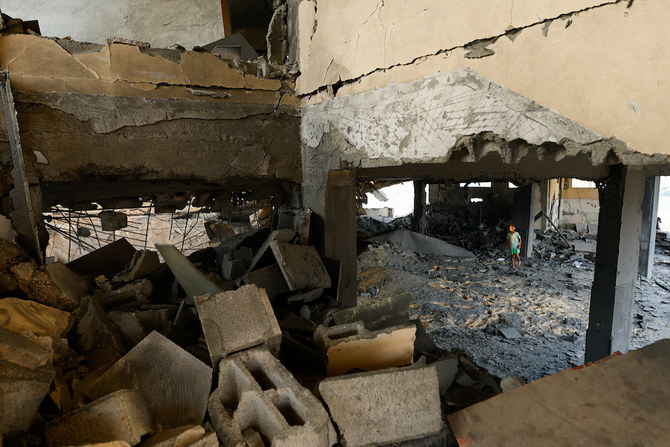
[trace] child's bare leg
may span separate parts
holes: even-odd
[[[520,255],[518,253],[516,256],[518,260],[518,265],[522,264],[521,263]]]

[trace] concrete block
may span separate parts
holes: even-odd
[[[113,366],[99,377],[86,391],[91,398],[98,398],[115,391],[126,388],[133,387],[142,393],[150,409],[158,428],[169,429],[191,424],[200,424],[203,420],[211,387],[212,369],[171,341],[157,332],[152,332]]]
[[[292,229],[280,229],[272,232],[263,243],[254,256],[249,265],[247,272],[250,272],[259,268],[264,267],[272,263],[272,261],[264,261],[267,259],[271,259],[273,255],[267,253],[271,242],[275,241],[290,242],[295,238],[296,234]]]
[[[369,330],[377,330],[389,327],[409,324],[409,306],[413,296],[407,292],[399,295],[377,299],[373,302],[368,304],[361,304],[352,308],[340,310],[333,313],[333,318],[337,324],[351,323],[358,321],[362,321]]]
[[[329,288],[331,285],[331,280],[323,262],[315,248],[311,246],[299,245],[294,245],[286,242],[278,241],[271,241],[270,247],[274,255],[288,285],[290,290],[294,291],[299,290],[321,288]]]
[[[261,288],[265,289],[269,299],[272,301],[280,294],[289,291],[289,288],[279,267],[276,263],[270,265],[253,271],[246,274],[243,278],[244,284],[253,284]]]
[[[439,385],[436,366],[419,367],[412,366],[366,373],[360,373],[325,379],[319,385],[319,391],[328,408],[332,418],[339,430],[342,445],[349,447],[390,444],[425,437],[439,433],[443,426],[439,392]]]
[[[26,330],[36,335],[47,335],[55,338],[59,338],[66,334],[71,326],[72,322],[70,313],[45,305],[33,301],[16,298],[5,298],[0,300],[0,317],[4,328],[16,332],[22,332]]]
[[[142,436],[153,431],[153,420],[147,404],[139,391],[135,390],[123,389],[107,395],[84,406],[47,425],[45,432],[46,446],[79,445],[89,443],[107,442],[111,440],[124,441],[132,445],[138,444]]]
[[[55,372],[50,366],[37,369],[31,369],[0,359],[0,412],[3,416],[0,425],[0,433],[8,433],[19,430],[27,430],[35,416],[41,402],[48,391]]]
[[[162,431],[141,443],[139,447],[183,447],[190,446],[205,436],[205,430],[202,426],[196,425],[188,425],[168,430]]]
[[[101,345],[109,345],[114,348],[117,352],[122,353],[126,351],[117,328],[108,317],[96,296],[88,296],[82,299],[81,307],[84,311],[77,325],[78,342],[84,351],[90,351]]]
[[[415,326],[400,326],[372,332],[367,331],[360,322],[327,328],[320,325],[315,332],[314,337],[315,345],[319,347],[327,360],[327,376],[340,375],[352,370],[359,370],[370,371],[397,366],[407,365],[413,363],[414,346],[416,330]]]
[[[31,261],[12,266],[11,270],[16,278],[21,289],[32,300],[67,311],[75,309],[79,304],[82,297],[88,294],[88,285],[85,279],[75,273],[59,262],[51,263],[41,268]]]
[[[208,405],[208,412],[213,426],[224,445],[238,447],[245,447],[249,441],[262,439],[263,445],[282,446],[330,446],[336,441],[330,437],[331,426],[328,414],[321,404],[312,393],[298,383],[288,370],[265,348],[256,348],[233,355],[221,361],[219,375],[219,386],[211,396]]]
[[[53,350],[19,333],[8,330],[0,326],[0,360],[10,362],[29,369],[36,369],[44,366],[51,361]]]
[[[149,250],[140,250],[135,253],[127,268],[113,277],[113,281],[118,282],[130,282],[150,274],[157,270],[161,265],[157,252]]]
[[[247,285],[235,290],[212,295],[199,296],[195,298],[197,309],[213,365],[218,365],[220,359],[232,353],[263,344],[274,353],[278,353],[281,342],[281,331],[271,305],[265,291],[254,285]]]

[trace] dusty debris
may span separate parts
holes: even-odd
[[[438,378],[435,367],[417,366],[379,371],[371,373],[360,373],[325,379],[319,385],[319,390],[338,429],[344,445],[351,447],[357,446],[389,444],[429,436],[440,432],[443,426],[441,415]]]
[[[153,419],[142,394],[136,390],[122,389],[105,396],[87,405],[72,412],[63,418],[54,422],[47,427],[45,431],[48,446],[77,445],[115,440],[125,441],[132,445],[138,444],[141,437],[153,431]]]
[[[462,258],[474,258],[474,254],[464,249],[434,238],[410,231],[404,229],[400,229],[393,232],[374,237],[372,240],[377,242],[388,241],[396,243],[406,249],[417,253],[424,254],[438,255]]]
[[[165,429],[179,427],[185,425],[202,423],[204,417],[211,384],[211,368],[157,332],[152,332],[112,367],[101,375],[87,390],[87,394],[93,398],[99,398],[115,391],[132,386],[142,394],[158,427]]]

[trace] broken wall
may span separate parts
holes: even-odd
[[[274,68],[223,60],[211,53],[173,50],[160,50],[116,43],[106,46],[51,39],[26,35],[13,35],[0,38],[0,65],[8,68],[14,93],[23,148],[27,156],[35,154],[33,159],[40,182],[47,185],[61,183],[138,182],[189,180],[221,186],[244,186],[281,181],[297,182],[301,179],[298,99],[292,95],[292,83],[268,78]],[[82,200],[95,193],[81,188],[75,193]]]
[[[667,74],[670,69],[670,54],[663,50],[670,42],[670,34],[664,31],[670,18],[670,11],[664,2],[656,0],[620,1],[565,1],[561,2],[508,0],[493,3],[483,0],[471,2],[427,0],[413,2],[365,0],[342,2],[323,2],[303,1],[300,6],[300,47],[301,75],[298,81],[298,92],[308,97],[305,103],[313,103],[381,88],[392,89],[391,84],[428,79],[436,73],[468,68],[484,77],[606,137],[617,136],[637,151],[645,153],[670,153],[665,141],[665,123],[670,112],[670,105],[663,99],[670,86]]]
[[[109,37],[118,37],[150,43],[154,47],[166,48],[178,44],[188,48],[204,45],[224,37],[221,2],[216,0],[116,0],[112,2],[93,2],[85,0],[3,0],[0,7],[4,13],[29,20],[38,20],[43,35],[63,38],[69,36],[76,40],[104,44]]]
[[[599,205],[598,191],[596,188],[580,187],[575,187],[572,183],[571,179],[566,179],[566,187],[562,192],[561,214],[560,223],[564,225],[569,224],[597,224],[600,206]]]

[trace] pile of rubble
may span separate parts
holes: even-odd
[[[506,387],[462,355],[439,353],[419,322],[409,320],[410,295],[406,294],[349,309],[331,308],[337,293],[339,265],[321,257],[309,241],[309,212],[298,211],[274,219],[274,232],[266,227],[235,235],[187,258],[171,245],[157,245],[158,251],[136,250],[123,238],[66,265],[58,262],[39,267],[19,246],[0,239],[0,336],[0,428],[7,445],[73,446],[115,442],[115,446],[281,446],[383,445],[419,439],[439,445],[455,442],[444,421],[446,414],[494,395]]]

